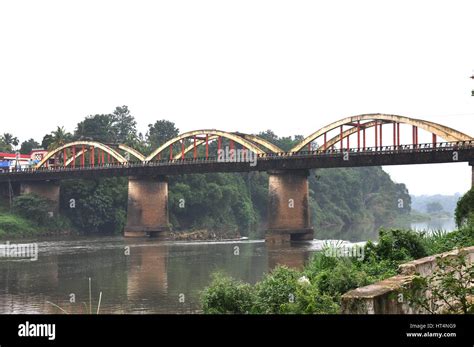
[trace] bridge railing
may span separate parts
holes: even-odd
[[[324,149],[320,148],[310,151],[267,153],[257,154],[257,160],[280,160],[289,158],[315,156],[337,157],[347,153],[351,155],[381,155],[401,153],[444,151],[450,151],[474,147],[474,140],[469,141],[427,143],[412,145],[382,146],[374,147],[341,149],[332,148]],[[112,169],[132,167],[155,166],[188,165],[207,163],[212,163],[223,162],[214,156],[191,158],[167,159],[139,162],[116,163],[94,164],[96,165],[70,167],[58,166],[52,167],[12,169],[0,171],[0,175],[30,173],[30,174],[48,172],[64,172],[71,171]]]

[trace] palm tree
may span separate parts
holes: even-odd
[[[12,151],[14,146],[15,148],[19,143],[19,141],[17,137],[15,137],[10,133],[5,133],[1,136],[0,137],[0,141],[8,151]]]
[[[4,144],[16,146],[19,144],[19,141],[17,137],[15,137],[10,133],[4,133],[3,136],[3,141],[6,143]]]
[[[72,135],[65,130],[64,127],[60,127],[58,126],[56,130],[51,133],[52,138],[52,142],[49,144],[48,149],[50,151],[55,149],[71,141],[72,137]]]
[[[48,151],[52,151],[57,148],[62,146],[67,143],[71,141],[72,137],[72,135],[65,130],[64,127],[60,127],[58,126],[56,130],[51,132],[50,138],[51,142],[48,146]],[[54,157],[54,162],[56,166],[58,163],[59,158],[63,156],[63,153],[60,153]]]

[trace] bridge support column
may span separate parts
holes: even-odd
[[[469,164],[471,167],[472,174],[471,177],[471,189],[474,188],[474,162],[469,162]]]
[[[50,210],[48,211],[51,216],[56,216],[59,212],[60,190],[60,186],[59,181],[53,180],[55,181],[41,181],[21,182],[20,187],[20,195],[29,194],[34,194],[44,198],[50,201]]]
[[[294,240],[309,240],[313,239],[313,229],[310,222],[308,177],[309,175],[309,170],[284,170],[280,171],[268,171],[269,179],[268,228],[266,232],[266,241],[272,243],[279,243],[288,242]]]
[[[170,229],[168,217],[168,182],[165,176],[159,176],[157,177],[129,177],[128,192],[128,198],[127,221],[124,231],[124,237],[130,237],[158,236],[165,239]]]

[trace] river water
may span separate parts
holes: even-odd
[[[34,241],[38,246],[38,259],[34,261],[28,259],[0,258],[0,313],[58,313],[63,312],[57,306],[70,313],[81,313],[96,312],[101,291],[100,313],[200,313],[199,297],[201,292],[210,282],[212,273],[219,271],[253,284],[277,264],[284,264],[293,267],[302,267],[311,255],[322,248],[327,241],[316,240],[283,246],[270,246],[261,240],[218,242],[165,242],[152,239],[125,239],[120,236],[108,237],[80,237],[46,238]],[[377,233],[368,231],[357,238],[351,237],[351,241],[365,241]],[[89,300],[89,277],[91,282],[91,300]],[[424,229],[418,223],[417,229]],[[24,240],[15,242],[28,242]]]

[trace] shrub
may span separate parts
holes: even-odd
[[[201,300],[204,313],[215,314],[242,313],[250,313],[254,299],[253,287],[251,285],[242,283],[220,273],[215,273],[210,286],[205,289],[202,294]]]
[[[315,278],[315,280],[319,289],[322,293],[330,295],[338,300],[341,295],[350,290],[368,284],[366,273],[358,269],[351,260],[340,260],[334,269],[327,269],[318,274]]]
[[[301,284],[297,283],[294,301],[282,304],[280,308],[280,313],[305,314],[335,314],[339,312],[339,306],[332,297],[326,294],[321,294],[316,285],[312,284]]]
[[[256,293],[255,311],[258,313],[282,313],[287,311],[282,307],[295,299],[297,286],[297,280],[301,275],[297,270],[291,269],[285,266],[277,266],[274,270],[266,275],[263,280],[257,283],[255,287]]]
[[[2,214],[0,217],[0,236],[13,235],[26,235],[34,233],[34,229],[28,221],[18,216],[7,214]]]
[[[472,189],[461,197],[457,204],[455,212],[455,220],[458,227],[460,227],[469,222],[469,219],[473,219],[474,209],[474,189]]]
[[[15,197],[13,201],[13,211],[17,214],[30,220],[40,225],[45,225],[49,218],[48,212],[51,210],[51,202],[48,200],[34,194],[26,194]]]
[[[380,260],[386,260],[398,262],[408,260],[421,258],[428,255],[423,239],[424,235],[416,231],[408,230],[393,229],[389,230],[381,229],[379,233],[379,240],[377,244],[370,242],[366,243],[365,254],[367,259],[374,258]]]

